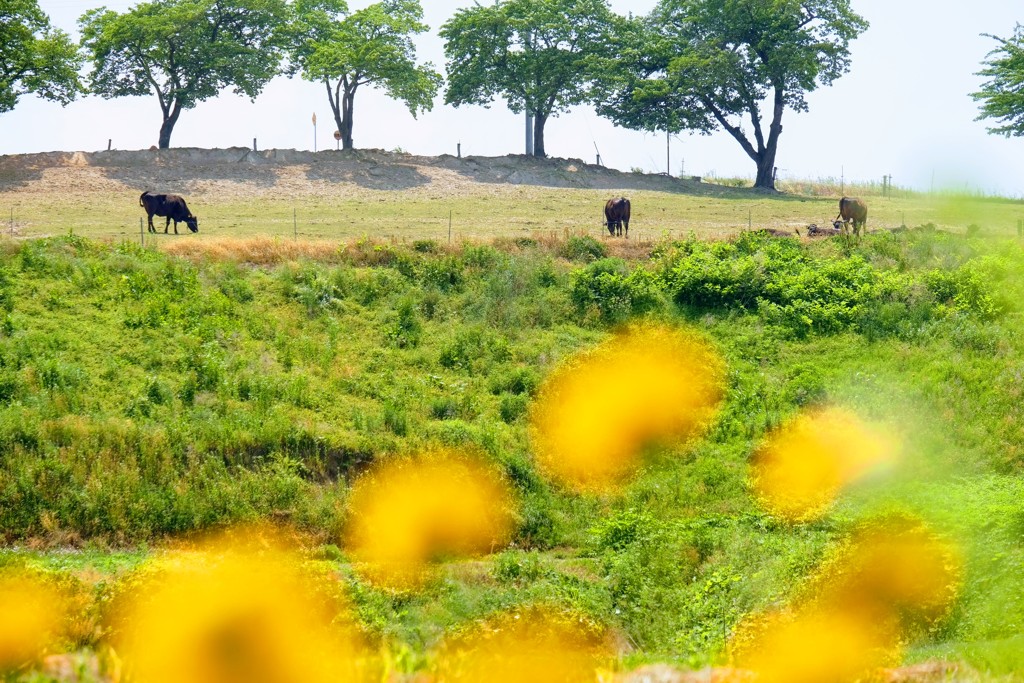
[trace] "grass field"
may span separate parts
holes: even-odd
[[[452,239],[530,236],[534,233],[604,235],[602,205],[613,193],[630,196],[633,207],[632,235],[647,240],[674,237],[722,238],[747,228],[801,229],[810,224],[829,225],[836,215],[840,188],[825,184],[790,183],[776,196],[746,189],[613,171],[562,160],[533,161],[522,157],[458,161],[439,167],[417,157],[369,153],[351,158],[311,155],[301,163],[261,165],[206,161],[199,167],[190,156],[159,163],[137,151],[120,165],[104,165],[98,153],[89,164],[62,157],[55,160],[9,158],[0,165],[0,226],[21,236],[78,235],[119,239],[137,239],[143,213],[137,197],[144,190],[183,193],[200,221],[200,237],[266,237],[349,240],[362,237],[448,240],[450,221]],[[845,186],[847,194],[860,194],[869,202],[869,229],[929,224],[958,233],[974,224],[988,235],[1013,235],[1024,216],[1024,201],[896,190],[893,197],[882,197],[878,186]]]
[[[809,605],[835,606],[835,586],[854,585],[861,597],[879,577],[909,575],[908,583],[884,589],[893,624],[872,613],[885,656],[870,663],[889,668],[938,661],[959,667],[905,668],[902,680],[1024,681],[1024,407],[1021,403],[1024,258],[1014,232],[1018,201],[911,198],[870,200],[874,218],[910,224],[909,232],[871,234],[861,241],[776,239],[755,232],[713,242],[744,227],[747,201],[783,226],[820,222],[835,200],[756,195],[742,190],[703,188],[705,195],[631,190],[641,239],[611,240],[584,224],[607,190],[493,186],[431,198],[426,184],[399,193],[368,188],[348,206],[320,197],[324,234],[288,240],[288,198],[217,203],[205,193],[210,229],[141,246],[98,220],[45,240],[0,239],[0,568],[29,573],[73,596],[68,623],[47,652],[73,652],[92,678],[111,677],[110,640],[124,628],[117,607],[174,559],[173,549],[211,531],[265,520],[287,529],[299,542],[293,563],[323,578],[348,606],[357,628],[395,677],[442,677],[449,656],[477,625],[540,606],[593,630],[608,647],[601,666],[620,673],[661,662],[683,670],[730,665],[769,666],[741,653],[781,608],[796,622]],[[620,487],[589,494],[555,480],[537,459],[535,425],[549,379],[627,324],[642,322],[696,335],[722,360],[721,399],[713,422],[688,440],[648,444],[640,466]],[[468,451],[485,461],[514,491],[511,532],[503,545],[469,556],[438,550],[436,574],[414,589],[388,590],[364,575],[349,541],[353,486],[375,465],[402,463],[431,448]],[[826,409],[841,410],[844,440],[866,454],[884,442],[886,454],[811,514],[787,517],[758,492],[758,463],[779,429]],[[447,239],[447,215],[436,233],[424,229],[426,217],[448,203],[474,217],[483,240]],[[892,533],[896,554],[926,533],[932,555],[850,555],[862,538]],[[76,203],[51,203],[24,187],[14,195],[25,216],[74,218]],[[625,386],[620,403],[599,407],[589,430],[613,425],[654,388]],[[83,216],[119,211],[126,189],[92,195]],[[346,228],[351,206],[389,238],[369,238],[359,224]],[[693,216],[655,233],[650,215],[679,216]],[[24,663],[7,675],[45,681]],[[825,628],[824,652],[845,636]],[[274,217],[280,233],[249,229]],[[229,238],[216,221],[237,221]]]

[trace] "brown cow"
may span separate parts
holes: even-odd
[[[606,224],[611,236],[623,236],[623,224],[625,227],[625,237],[628,238],[628,234],[630,215],[630,202],[627,198],[621,197],[608,200],[605,207]]]
[[[867,206],[865,202],[859,198],[843,197],[839,203],[839,214],[833,224],[837,229],[841,229],[844,234],[848,234],[848,225],[852,220],[854,233],[857,237],[865,230],[867,215]],[[841,222],[837,219],[842,218]]]
[[[169,194],[156,194],[146,191],[140,197],[139,204],[146,210],[148,217],[148,230],[152,233],[157,232],[152,221],[154,214],[166,218],[164,234],[167,234],[170,221],[174,220],[174,233],[178,234],[177,226],[179,221],[185,222],[191,232],[198,232],[198,220],[196,216],[192,215],[183,198],[177,195]]]

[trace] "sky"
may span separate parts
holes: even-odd
[[[963,189],[1024,198],[1024,139],[989,135],[970,94],[979,89],[981,61],[997,44],[982,33],[1010,36],[1017,22],[1024,22],[1024,4],[1017,0],[852,0],[853,9],[870,21],[870,28],[851,44],[852,70],[833,84],[808,94],[809,112],[786,111],[777,161],[780,179],[876,181],[890,174],[894,185],[919,189]],[[172,147],[251,147],[256,137],[258,148],[333,149],[335,126],[323,84],[276,77],[254,101],[226,92],[182,113],[171,138]],[[446,106],[440,92],[431,111],[414,118],[403,105],[364,85],[356,95],[353,132],[355,147],[405,151],[420,155],[456,154],[494,157],[524,152],[524,117],[510,113],[500,99],[489,106]],[[684,133],[672,138],[622,129],[597,116],[592,107],[581,106],[548,121],[545,130],[547,155],[595,162],[598,152],[607,167],[689,175],[754,178],[755,165],[724,130],[707,136]],[[13,111],[0,114],[0,154],[107,149],[145,149],[156,143],[162,116],[155,96],[110,99],[87,96],[65,107],[26,95]],[[458,8],[471,5],[471,0],[422,0],[429,32],[417,38],[418,58],[444,73],[443,43],[436,31]],[[77,18],[103,0],[38,0],[53,24],[78,39]],[[654,6],[654,0],[610,0],[614,12],[644,14]],[[109,0],[105,6],[122,12],[137,3],[133,0]],[[368,0],[349,0],[352,10],[371,4]]]

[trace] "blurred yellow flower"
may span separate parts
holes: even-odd
[[[819,600],[831,604],[854,603],[879,613],[890,613],[906,619],[930,621],[943,617],[949,609],[959,590],[962,574],[961,558],[954,545],[939,538],[918,520],[906,517],[892,517],[867,524],[825,564],[811,583],[820,596]]]
[[[0,674],[37,662],[55,641],[59,634],[65,611],[65,600],[59,591],[39,578],[26,573],[17,572],[0,576]]]
[[[753,490],[764,507],[773,514],[794,521],[803,521],[819,517],[832,504],[843,488],[877,468],[894,462],[896,458],[895,442],[881,433],[870,429],[850,412],[834,408],[801,414],[770,435],[765,443],[755,454],[752,464]]]
[[[437,450],[409,460],[392,460],[361,477],[353,486],[350,499],[350,522],[347,537],[347,547],[360,573],[379,585],[394,589],[417,588],[425,579],[428,562],[443,556],[465,556],[489,552],[506,543],[513,523],[513,500],[510,488],[498,474],[470,457]]]
[[[866,674],[892,660],[898,644],[888,623],[876,621],[870,612],[844,609],[824,609],[820,610],[805,610],[796,614],[780,613],[761,618],[757,632],[742,639],[740,646],[733,642],[730,646],[731,655],[738,666],[753,672],[758,683],[832,683],[851,682],[864,678]]]
[[[300,558],[273,543],[232,547],[227,536],[209,540],[199,550],[172,552],[161,558],[142,582],[127,596],[114,620],[115,646],[128,676],[140,683],[272,683],[363,680],[366,661],[353,630],[331,625],[337,614],[318,595],[310,579],[299,571]]]
[[[650,444],[687,440],[707,426],[715,415],[723,393],[724,364],[709,345],[692,334],[669,327],[643,323],[627,329],[577,357],[551,374],[544,384],[531,414],[531,435],[538,463],[544,472],[564,484],[580,490],[600,492],[612,488],[637,471],[644,448]]]
[[[606,666],[613,660],[612,648],[606,633],[575,615],[558,613],[540,608],[527,608],[495,616],[460,635],[448,639],[439,652],[437,683],[477,682],[502,683],[552,683],[595,682],[599,667]]]

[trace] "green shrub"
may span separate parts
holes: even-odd
[[[662,284],[657,275],[640,267],[628,272],[625,262],[617,258],[603,258],[571,274],[570,297],[578,313],[582,314],[595,309],[602,320],[612,323],[619,322],[631,316],[658,310],[662,305]]]
[[[607,257],[607,247],[602,243],[596,239],[588,235],[580,236],[570,236],[558,251],[559,255],[569,260],[578,261],[591,261]]]

